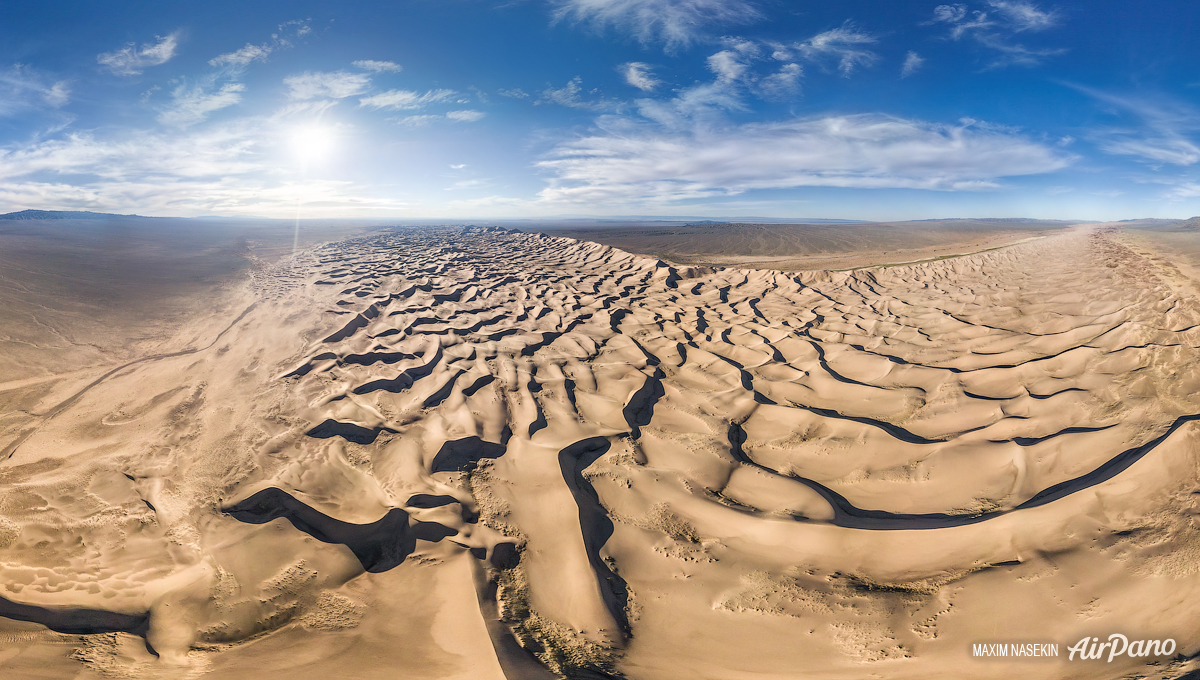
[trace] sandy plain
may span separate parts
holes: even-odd
[[[721,223],[705,222],[692,224],[646,223],[632,225],[590,224],[561,224],[550,227],[523,224],[518,229],[600,243],[631,252],[682,264],[793,271],[825,269],[837,271],[876,266],[894,266],[977,253],[1037,239],[1070,228],[1070,222],[1026,219],[947,219],[900,222],[849,223],[845,222],[805,223]]]
[[[1117,224],[1049,228],[1038,240],[945,260],[926,249],[919,264],[830,272],[686,266],[569,238],[488,228],[397,229],[321,244],[225,278],[153,347],[136,345],[83,378],[53,371],[0,385],[6,416],[0,476],[0,668],[5,678],[887,678],[1181,678],[1194,671],[1200,647],[1200,394],[1200,305],[1169,241]],[[974,642],[1074,642],[1113,633],[1178,642],[1170,656],[1100,660],[971,658]]]

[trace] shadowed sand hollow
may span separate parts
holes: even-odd
[[[1167,281],[1161,264],[1123,245],[1114,227],[1101,224],[971,256],[882,269],[792,272],[673,266],[594,243],[494,229],[406,230],[319,246],[256,274],[240,317],[227,313],[212,344],[128,365],[61,399],[33,407],[13,428],[0,470],[0,664],[7,677],[406,678],[944,678],[1179,677],[1192,669],[1200,644],[1199,420],[1200,416],[1200,305]],[[1098,661],[972,659],[971,643],[990,641],[1073,642],[1116,632],[1177,640],[1176,656]]]

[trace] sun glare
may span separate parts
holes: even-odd
[[[335,135],[332,129],[320,126],[308,126],[295,129],[291,136],[291,147],[294,154],[301,163],[306,166],[325,161],[332,155],[335,145]]]

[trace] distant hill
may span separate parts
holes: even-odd
[[[1200,230],[1200,215],[1189,219],[1174,223],[1170,226],[1172,230]]]
[[[52,220],[75,219],[94,219],[131,218],[142,217],[137,215],[130,215],[99,213],[87,211],[57,211],[35,210],[25,210],[1,215],[0,220]]]

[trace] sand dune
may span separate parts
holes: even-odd
[[[972,256],[880,269],[791,272],[675,266],[591,242],[489,228],[406,230],[323,245],[256,273],[237,310],[210,320],[222,333],[209,345],[144,358],[81,381],[14,422],[0,476],[0,665],[11,677],[412,678],[941,678],[1180,677],[1200,650],[1199,502],[1200,303],[1173,287],[1164,265],[1127,247],[1114,227],[1099,225]],[[1177,640],[1176,657],[1087,662],[972,659],[971,643],[989,641],[1073,642],[1115,632]]]

